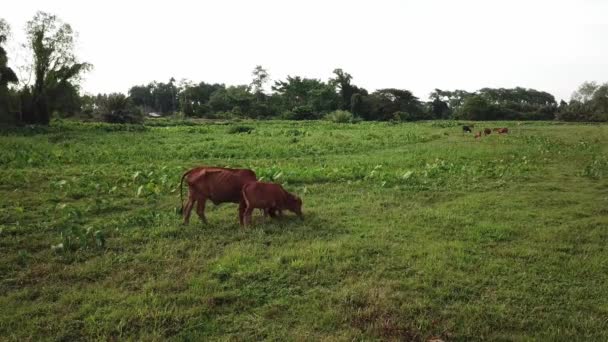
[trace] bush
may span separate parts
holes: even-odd
[[[100,115],[103,121],[110,123],[122,123],[120,124],[129,123],[142,123],[144,119],[143,111],[133,105],[129,98],[128,98],[123,94],[115,93],[109,95],[100,108]]]
[[[556,118],[561,121],[578,122],[601,122],[608,121],[608,115],[604,115],[591,112],[586,112],[575,107],[575,106],[571,106],[575,108],[568,107],[556,113]]]
[[[412,121],[427,120],[431,119],[431,115],[423,111],[418,112],[414,113],[398,111],[394,113],[393,114],[393,120],[397,120],[398,119],[401,121]]]
[[[254,129],[255,128],[248,126],[237,125],[233,126],[230,126],[228,129],[228,133],[231,134],[246,133],[250,134]]]
[[[296,106],[290,111],[283,113],[283,118],[291,120],[314,120],[320,118],[318,114],[314,112],[311,106],[306,105],[304,106]]]
[[[351,112],[343,110],[336,110],[325,115],[325,119],[337,123],[353,123],[355,120],[354,116]]]

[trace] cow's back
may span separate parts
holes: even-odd
[[[216,204],[227,202],[239,203],[241,196],[241,190],[244,184],[256,180],[255,172],[247,169],[235,169],[212,167],[199,167],[192,170],[187,179],[189,186],[199,193],[201,197],[209,199]]]
[[[243,192],[247,202],[249,202],[251,206],[260,208],[281,207],[285,200],[285,191],[280,184],[260,182],[249,182],[243,186]]]

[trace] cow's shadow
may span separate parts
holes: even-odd
[[[239,224],[238,219],[235,215],[220,215],[207,215],[207,222],[202,222],[193,218],[189,225],[179,227],[182,231],[180,235],[185,238],[189,237],[198,238],[201,233],[208,236],[216,236],[219,238],[227,238],[239,236],[240,240],[251,234],[257,234],[262,233],[266,235],[277,236],[288,234],[297,234],[299,239],[330,239],[337,236],[348,233],[348,229],[340,223],[340,220],[333,221],[325,216],[320,215],[314,210],[305,211],[302,219],[290,212],[285,211],[282,216],[272,217],[263,215],[262,211],[256,209],[251,218],[251,224],[244,227]]]

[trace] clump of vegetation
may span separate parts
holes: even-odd
[[[351,123],[356,122],[356,120],[354,116],[351,112],[344,110],[337,110],[326,114],[325,119],[331,121],[335,123]]]
[[[230,134],[236,134],[245,133],[249,134],[254,131],[254,128],[250,126],[238,125],[232,125],[234,126],[230,126],[227,131]]]
[[[102,120],[108,123],[130,124],[143,123],[143,112],[138,108],[133,105],[129,98],[122,94],[119,93],[109,94],[105,101],[99,109],[99,112]]]
[[[106,239],[102,230],[94,230],[90,227],[85,229],[76,225],[72,225],[61,232],[61,241],[59,244],[51,246],[51,249],[57,252],[73,252],[78,250],[100,248],[105,248]]]
[[[421,111],[419,112],[410,112],[398,111],[393,114],[394,120],[398,119],[400,121],[413,121],[426,120],[432,118],[426,113]]]
[[[595,156],[591,162],[585,166],[582,172],[583,176],[594,179],[599,179],[608,176],[608,158],[604,156]]]
[[[435,120],[430,123],[430,127],[446,128],[461,126],[462,124],[461,125],[458,121],[452,120]]]

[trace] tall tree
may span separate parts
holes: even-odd
[[[257,65],[254,69],[252,73],[253,79],[251,83],[251,85],[252,89],[255,94],[263,94],[263,88],[266,83],[270,80],[269,78],[269,74],[261,65]]]
[[[0,18],[0,122],[10,122],[14,121],[10,116],[9,103],[10,101],[9,96],[8,85],[11,83],[17,83],[18,79],[15,73],[8,65],[8,59],[6,51],[3,46],[3,45],[7,40],[10,35],[10,27],[6,21]]]
[[[297,76],[288,76],[285,81],[276,81],[272,88],[280,98],[282,103],[282,109],[288,111],[292,111],[299,107],[307,107],[299,109],[314,113],[318,116],[322,113],[337,109],[340,101],[334,86],[323,82],[317,79],[304,78]]]
[[[600,87],[596,82],[589,82],[587,81],[580,85],[578,89],[572,94],[571,99],[578,102],[585,103],[592,100],[594,92]]]
[[[25,122],[31,123],[48,124],[50,120],[50,113],[53,108],[49,106],[49,93],[55,92],[55,99],[58,93],[76,93],[81,74],[91,68],[90,64],[78,61],[74,53],[74,39],[75,33],[69,24],[65,23],[55,16],[44,12],[39,12],[26,24],[26,31],[28,39],[28,44],[32,51],[34,60],[34,71],[35,81],[32,91],[32,98],[31,113],[23,113]]]
[[[356,92],[351,84],[352,76],[346,72],[339,68],[338,68],[333,71],[335,78],[330,79],[330,84],[334,85],[339,92],[342,99],[342,103],[341,107],[345,110],[349,110],[351,106],[351,101],[352,95]]]

